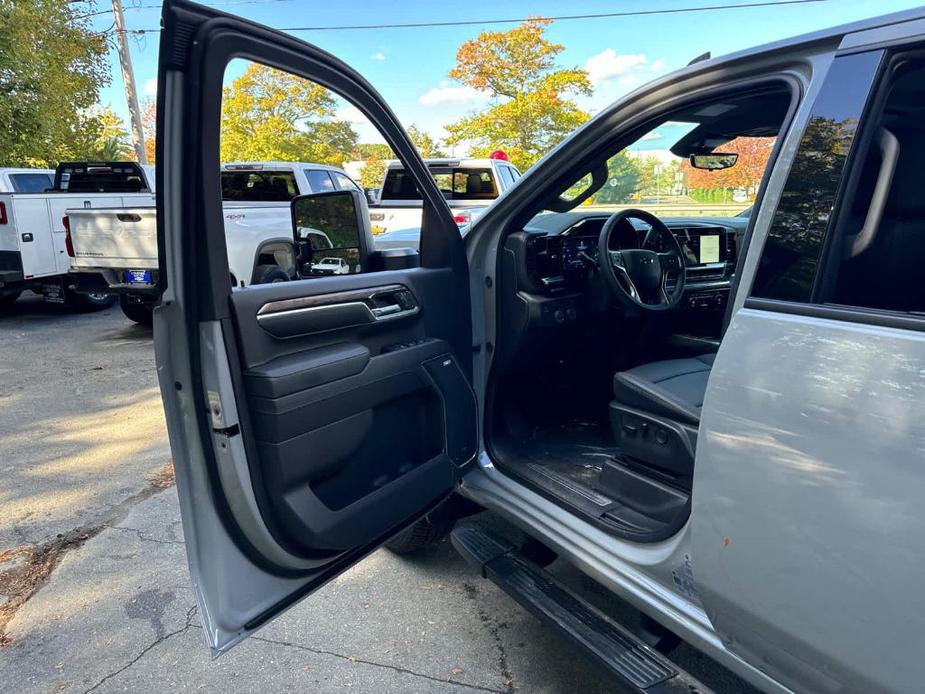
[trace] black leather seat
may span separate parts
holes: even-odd
[[[657,361],[614,374],[614,395],[618,403],[653,415],[666,417],[678,422],[695,426],[699,424],[701,410],[710,372],[715,358],[715,354],[707,354],[700,357]]]

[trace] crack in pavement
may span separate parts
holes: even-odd
[[[488,692],[492,694],[507,694],[507,690],[495,689],[478,685],[469,684],[452,678],[441,678],[421,673],[399,666],[359,658],[321,649],[314,648],[291,642],[256,636],[251,636],[253,640],[269,644],[291,648],[312,653],[312,654],[328,656],[355,663],[377,667],[443,684],[450,684],[475,691]],[[89,694],[99,688],[108,681],[136,665],[147,653],[160,644],[191,629],[203,629],[200,625],[192,623],[197,609],[195,605],[187,611],[186,621],[183,627],[158,637],[154,641],[144,648],[126,664],[107,674],[94,685],[82,693]]]
[[[507,690],[496,689],[470,684],[449,678],[441,678],[421,673],[399,666],[367,660],[320,649],[313,648],[292,642],[276,640],[264,637],[252,636],[251,639],[270,644],[283,646],[305,651],[320,655],[326,655],[349,661],[391,670],[402,674],[406,674],[444,684],[450,684],[478,691],[489,692],[496,694],[507,694]]]
[[[135,533],[139,540],[146,542],[150,542],[158,544],[169,545],[185,545],[185,541],[173,540],[160,540],[145,534],[142,530],[136,528],[132,528],[124,526],[110,526],[109,529],[121,531],[126,531]]]
[[[89,694],[97,689],[109,680],[125,671],[134,665],[147,653],[156,646],[173,637],[181,634],[196,626],[192,624],[197,608],[196,604],[187,611],[186,622],[182,628],[158,637],[150,644],[143,649],[131,660],[128,663],[114,671],[107,674],[101,680],[91,687],[83,692]]]
[[[45,585],[66,554],[73,549],[78,548],[101,532],[126,518],[133,506],[174,485],[173,463],[167,463],[148,478],[146,486],[117,504],[110,506],[97,520],[66,531],[43,543],[30,546],[26,545],[0,552],[0,564],[21,554],[27,555],[25,559],[15,563],[12,567],[0,572],[0,595],[8,598],[0,606],[0,647],[8,646],[12,641],[6,632],[6,627],[19,609],[23,605]]]

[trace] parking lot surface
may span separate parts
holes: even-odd
[[[378,551],[225,656],[211,660],[194,606],[155,372],[150,330],[131,324],[116,307],[96,314],[68,314],[28,296],[0,317],[0,475],[0,508],[0,692],[232,691],[393,692],[614,692],[605,674],[464,563],[446,541],[410,559]],[[683,645],[675,655],[685,667],[720,692],[751,691],[745,684]],[[588,580],[564,565],[556,572],[597,602],[618,611],[622,608]]]

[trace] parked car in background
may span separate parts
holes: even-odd
[[[70,263],[65,217],[68,209],[92,210],[99,207],[126,207],[154,210],[154,167],[144,167],[132,162],[69,162],[60,164],[55,171],[50,185],[45,185],[47,172],[13,171],[8,173],[6,185],[22,189],[11,192],[0,192],[0,303],[11,304],[26,289],[42,294],[46,301],[69,304],[78,309],[91,309],[109,306],[113,299],[104,288],[96,287],[88,293],[81,293],[67,280]]]
[[[35,193],[44,192],[52,187],[54,183],[54,169],[8,168],[0,168],[0,192]]]
[[[317,262],[309,264],[313,274],[330,275],[349,274],[349,266],[347,260],[343,258],[331,257],[324,257]]]
[[[299,162],[235,162],[221,165],[221,182],[230,285],[237,286],[285,281],[295,276],[295,262],[289,202],[292,198],[303,193],[361,189],[343,170],[319,164]],[[147,324],[151,322],[151,300],[158,282],[158,259],[156,211],[152,208],[109,207],[69,211],[70,275],[83,291],[117,292],[123,312],[134,321]]]
[[[499,196],[509,189],[522,174],[499,149],[488,158],[448,158],[423,160],[454,215],[454,221],[462,227],[472,222]],[[370,221],[377,248],[417,247],[422,211],[421,195],[412,178],[399,161],[392,161],[388,164],[376,203],[370,205]]]

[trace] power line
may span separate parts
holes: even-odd
[[[684,8],[671,8],[644,10],[631,10],[619,12],[576,14],[542,17],[554,21],[564,21],[679,14],[744,9],[799,5],[825,2],[829,0],[765,0],[738,4],[723,4]],[[469,20],[380,24],[309,26],[283,27],[277,28],[282,31],[325,31],[424,28],[450,27],[495,24],[512,24],[525,22],[532,17],[516,18]],[[161,29],[137,29],[128,31],[132,33],[157,33]],[[248,0],[254,4],[265,2],[284,2],[289,0]],[[245,4],[245,0],[234,4]]]

